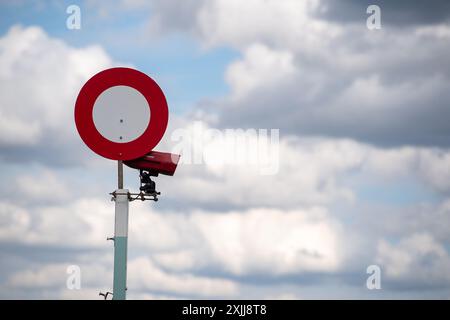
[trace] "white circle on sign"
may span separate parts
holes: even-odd
[[[134,140],[140,137],[145,131],[149,125],[151,114],[149,105],[146,99],[140,92],[133,88],[128,86],[114,86],[102,92],[95,101],[93,109],[93,118],[94,124],[99,133],[105,138],[111,141],[119,143],[126,143]]]

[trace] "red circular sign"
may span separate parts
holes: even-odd
[[[88,80],[82,88],[77,98],[75,106],[75,120],[77,129],[82,139],[91,150],[104,157],[115,160],[129,160],[138,158],[150,152],[160,141],[166,129],[168,121],[168,106],[164,95],[161,89],[155,81],[145,74],[139,71],[129,68],[120,67],[105,70],[98,73]],[[118,86],[124,86],[137,90],[145,99],[150,109],[148,114],[151,115],[147,126],[141,134],[133,140],[121,143],[110,140],[100,133],[94,121],[94,106],[98,97],[106,90]]]

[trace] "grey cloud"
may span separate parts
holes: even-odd
[[[382,17],[382,23],[395,26],[402,26],[424,24],[432,24],[445,22],[449,20],[450,16],[450,2],[446,0],[431,0],[427,1],[419,0],[345,0],[338,1],[332,0],[323,0],[321,4],[323,8],[327,9],[323,12],[319,11],[316,13],[318,17],[340,23],[350,23],[359,22],[364,23],[367,18],[366,10],[369,5],[376,5],[380,6]]]
[[[382,146],[420,145],[450,147],[450,127],[447,120],[450,116],[448,104],[450,97],[450,66],[449,27],[450,3],[446,1],[324,1],[321,7],[329,7],[326,12],[318,16],[319,9],[305,18],[305,12],[296,12],[298,19],[287,17],[269,30],[254,16],[247,16],[245,22],[237,19],[237,25],[224,24],[224,12],[239,17],[239,8],[230,3],[215,3],[205,6],[200,2],[181,12],[173,2],[155,3],[155,16],[163,29],[185,31],[195,34],[206,44],[228,45],[238,49],[244,54],[248,47],[259,43],[272,50],[292,54],[295,75],[290,77],[282,75],[276,78],[280,71],[277,65],[272,66],[271,76],[278,80],[265,85],[264,76],[257,73],[253,76],[243,72],[233,79],[244,79],[250,76],[261,83],[239,99],[224,99],[215,103],[210,107],[198,107],[211,113],[217,113],[220,127],[269,128],[280,128],[282,134],[310,135],[349,138]],[[382,20],[390,26],[378,31],[368,31],[365,26],[367,4],[379,4],[382,9]],[[261,1],[247,5],[245,9],[263,13],[271,7],[268,2]],[[244,61],[250,70],[261,68],[252,57]],[[295,2],[285,2],[286,9],[296,9]],[[304,20],[304,28],[294,23]],[[228,81],[232,88],[241,86]],[[200,9],[204,20],[198,20]],[[361,24],[350,23],[361,20]],[[319,21],[324,24],[316,26]]]
[[[169,0],[167,1],[152,1],[151,6],[152,16],[150,22],[158,29],[153,31],[163,32],[164,33],[174,31],[194,31],[197,15],[200,9],[204,4],[204,0],[191,0],[179,1]]]
[[[282,134],[308,135],[349,138],[385,147],[392,147],[406,145],[438,146],[445,147],[450,147],[450,127],[447,122],[450,117],[450,110],[446,101],[450,99],[449,91],[443,87],[436,91],[433,96],[421,98],[413,104],[408,101],[385,101],[381,98],[380,109],[364,110],[365,100],[355,100],[349,105],[336,104],[334,100],[342,91],[332,92],[333,87],[328,88],[323,97],[319,97],[314,101],[305,101],[302,96],[302,92],[294,83],[289,87],[276,89],[278,96],[273,96],[272,89],[257,91],[235,106],[240,112],[231,111],[224,107],[219,123],[223,127],[265,128],[279,128]],[[391,110],[383,110],[385,106]]]
[[[343,36],[329,44],[315,49],[316,56],[304,52],[309,48],[296,49],[292,51],[293,59],[294,76],[284,76],[274,83],[267,84],[256,73],[253,77],[262,83],[237,99],[225,99],[207,110],[218,114],[219,124],[225,127],[280,128],[282,134],[311,135],[350,138],[380,146],[420,145],[450,147],[449,105],[450,97],[450,49],[448,39],[428,34],[421,34],[419,30],[393,31],[371,36],[366,31],[349,28]],[[242,61],[238,62],[247,65],[259,63],[244,55]],[[235,80],[249,75],[236,74]],[[278,71],[277,65],[273,66],[275,76]],[[230,83],[234,87],[239,88],[240,84]]]
[[[448,113],[448,45],[433,38],[405,39],[413,44],[403,43],[396,45],[406,34],[391,38],[391,42],[361,41],[359,37],[348,35],[341,39],[347,46],[335,45],[336,53],[329,51],[328,60],[315,56],[309,56],[297,49],[293,50],[294,64],[299,73],[285,81],[255,88],[237,102],[227,101],[227,106],[223,105],[222,126],[279,127],[285,133],[344,136],[383,145],[416,144],[446,145]],[[263,288],[270,294],[289,282],[310,284],[309,288],[314,288],[316,297],[330,294],[324,287],[337,287],[333,296],[342,298],[341,283],[347,283],[358,288],[363,284],[366,264],[371,262],[377,240],[384,237],[404,237],[413,232],[427,231],[433,234],[437,243],[445,245],[449,242],[446,227],[447,209],[442,207],[440,215],[410,213],[401,215],[397,207],[391,211],[380,209],[385,214],[356,207],[360,219],[346,227],[347,234],[356,234],[347,243],[357,243],[361,246],[354,259],[345,263],[348,272],[330,271],[327,276],[311,271],[294,278],[270,279],[270,287]],[[252,207],[273,205],[283,211],[290,205],[296,207],[302,204],[300,196],[305,196],[305,190],[324,194],[323,183],[313,184],[310,189],[301,186],[307,174],[315,171],[295,163],[286,176],[290,175],[290,180],[277,179],[281,187],[266,179],[249,180],[251,186],[258,185],[258,191],[247,187],[233,176],[233,183],[215,182],[224,189],[217,189],[211,181],[212,177],[200,170],[177,171],[177,179],[161,181],[161,190],[171,190],[172,201],[185,204],[175,208],[184,212],[216,205],[225,211],[230,210],[230,201],[217,201],[218,196],[244,194]],[[107,232],[99,231],[95,248],[91,250],[76,242],[65,243],[61,240],[80,232],[85,234],[86,226],[74,217],[71,225],[67,225],[64,214],[70,214],[70,203],[56,207],[55,215],[61,219],[60,223],[67,228],[56,239],[60,252],[53,246],[20,245],[2,242],[0,249],[2,280],[9,276],[29,258],[43,264],[63,261],[77,251],[94,256],[109,245],[103,240]],[[74,135],[79,145],[70,140],[58,139],[57,133],[48,130],[38,145],[29,147],[2,147],[3,170],[8,170],[6,163],[31,159],[51,166],[74,164],[86,155],[96,157],[88,150],[83,151],[82,142]],[[347,171],[359,170],[359,161],[347,163],[346,156],[354,153],[350,147],[329,162],[322,163],[312,155],[304,157],[303,164],[314,163],[327,178],[337,182],[337,188],[342,189],[341,180],[351,180]],[[134,241],[140,236],[159,232],[155,242],[160,243],[162,236],[172,230],[179,236],[190,234],[196,229],[180,230],[173,225],[185,225],[182,215],[170,216],[174,223],[158,230],[153,222],[147,207],[139,213],[133,209],[134,226],[142,225],[141,232],[133,232]],[[378,76],[380,86],[387,90],[380,94],[380,102],[362,94],[359,100],[350,96],[343,100],[342,95],[354,85],[356,79],[368,80]],[[356,60],[350,67],[340,61],[339,50],[363,53],[372,63],[359,67]],[[18,292],[0,286],[0,296],[35,297],[47,294],[41,288]],[[428,295],[435,297],[442,294],[441,289],[422,293],[421,284],[413,281],[410,286],[414,291],[401,293],[401,297]],[[130,245],[130,256],[148,256],[154,253],[149,240],[144,238],[139,249]],[[260,195],[271,194],[281,190],[288,201],[267,199],[262,203]],[[197,175],[205,182],[198,190],[191,179]],[[203,202],[195,197],[212,191],[215,197],[210,197]],[[344,164],[339,170],[329,170],[330,163],[337,164],[341,158]],[[185,27],[195,13],[189,13],[185,20],[180,19],[180,27]],[[62,228],[56,225],[43,229],[52,235]],[[258,286],[262,278],[252,278],[252,273],[246,281]],[[324,147],[324,159],[337,152]],[[330,208],[335,218],[343,221],[346,217]],[[388,95],[391,88],[398,88],[403,95]],[[393,281],[390,289],[401,287],[403,282]],[[435,273],[436,279],[428,287],[435,287],[441,274]],[[106,195],[99,203],[112,205]],[[385,297],[392,295],[391,289],[379,293]],[[169,216],[161,212],[161,222],[168,221]],[[95,170],[95,184],[99,184],[99,170]],[[310,151],[301,144],[292,149]],[[77,208],[83,214],[93,206]],[[236,205],[236,212],[243,213],[242,204]],[[24,209],[30,210],[29,201],[24,201]],[[259,286],[256,298],[260,298],[263,293]],[[372,109],[368,110],[364,103],[369,101]],[[77,194],[73,200],[80,200],[83,195]],[[99,220],[94,226],[107,225]],[[198,224],[209,227],[208,221]],[[95,214],[98,219],[99,208],[95,208]],[[228,243],[229,237],[224,237],[223,243]],[[46,236],[45,232],[39,232],[40,237]],[[217,231],[211,238],[219,236]],[[232,278],[228,272],[224,277]],[[418,261],[419,268],[424,261]],[[178,190],[172,185],[179,184]],[[189,242],[183,241],[183,247]],[[408,169],[410,175],[414,170]]]
[[[338,1],[334,0],[321,0],[318,7],[310,13],[317,18],[342,24],[357,23],[365,24],[368,15],[366,12],[368,5],[379,5],[382,11],[382,23],[394,27],[435,24],[448,22],[450,17],[450,3],[446,0],[431,0],[427,1],[419,0],[342,0]],[[172,0],[168,1],[152,1],[152,19],[155,19],[160,26],[160,31],[194,31],[198,21],[196,21],[199,10],[204,7],[205,1],[190,0],[181,2]]]
[[[14,25],[0,39],[0,61],[1,71],[0,76],[2,103],[0,107],[0,114],[4,121],[13,121],[16,125],[8,126],[0,126],[0,130],[4,138],[0,142],[0,159],[6,162],[23,163],[42,162],[53,166],[74,165],[84,160],[83,145],[79,138],[75,128],[73,113],[75,100],[78,92],[84,82],[101,69],[111,66],[113,62],[100,46],[95,46],[80,48],[74,48],[57,39],[48,36],[42,28],[34,26],[25,28],[19,25]]]

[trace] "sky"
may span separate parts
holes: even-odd
[[[100,70],[120,66],[133,67],[151,76],[165,92],[170,111],[169,126],[156,150],[182,154],[181,161],[173,177],[161,176],[155,179],[161,195],[159,202],[131,202],[128,249],[128,298],[138,299],[450,299],[450,6],[448,1],[214,0],[18,1],[0,0],[0,299],[101,299],[98,293],[112,290],[113,245],[105,239],[113,235],[114,207],[109,194],[116,186],[116,163],[94,154],[80,139],[73,120],[74,102],[83,84]],[[80,29],[67,28],[68,6],[77,5],[81,11]],[[374,4],[380,8],[381,29],[369,29],[367,7]],[[133,191],[139,187],[137,170],[125,168],[125,185]],[[67,283],[71,266],[79,267],[81,288],[71,288]],[[379,267],[379,289],[367,285],[371,266]],[[253,133],[238,140],[240,133]]]

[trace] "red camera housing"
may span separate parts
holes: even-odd
[[[170,176],[173,176],[177,166],[180,156],[175,154],[168,153],[155,151],[151,151],[151,152],[139,158],[131,160],[124,161],[123,163],[129,167],[140,170],[144,170],[149,172],[156,177],[158,174],[162,174]]]

